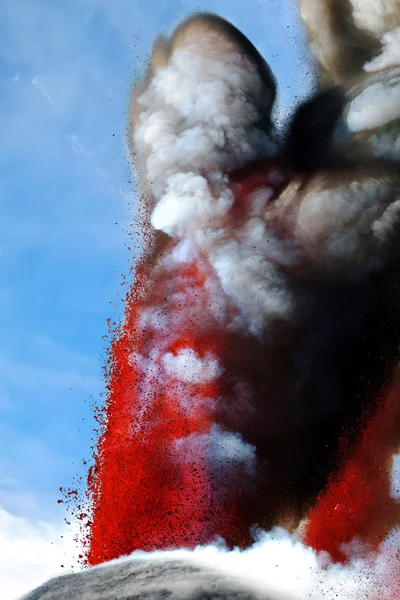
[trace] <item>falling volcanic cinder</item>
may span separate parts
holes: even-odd
[[[132,158],[146,205],[146,243],[126,305],[125,318],[111,346],[105,424],[90,485],[93,501],[88,563],[94,565],[140,549],[192,548],[221,536],[230,547],[251,545],[254,524],[267,530],[278,524],[292,530],[310,513],[306,541],[342,561],[341,545],[359,536],[374,549],[398,520],[398,509],[392,501],[387,517],[378,513],[374,483],[389,487],[390,475],[380,472],[398,445],[397,384],[385,395],[397,362],[400,324],[397,304],[400,212],[398,202],[399,174],[379,163],[300,173],[286,167],[272,126],[271,113],[275,98],[275,81],[268,67],[251,43],[230,24],[215,16],[199,14],[181,24],[169,40],[161,38],[156,42],[146,77],[133,96],[129,136]],[[361,493],[358,505],[350,498]]]

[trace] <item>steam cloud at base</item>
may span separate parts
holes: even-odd
[[[168,597],[178,600],[203,600],[209,598],[247,600],[322,600],[334,600],[339,597],[348,600],[392,600],[398,597],[400,590],[400,579],[398,573],[398,558],[399,532],[395,531],[385,541],[378,552],[363,554],[361,544],[353,544],[347,551],[354,556],[347,564],[333,564],[327,554],[318,555],[311,548],[306,546],[295,536],[282,529],[276,528],[268,533],[258,530],[256,543],[248,549],[228,551],[222,542],[198,548],[192,551],[184,550],[141,552],[78,573],[56,578],[26,596],[24,600],[61,600],[68,596],[69,600],[98,600],[103,598],[109,600],[134,600],[149,597],[156,600]]]
[[[180,25],[171,38],[156,41],[146,77],[133,96],[129,137],[133,163],[143,193],[145,247],[126,306],[125,318],[112,343],[108,381],[109,394],[105,422],[90,486],[94,501],[87,560],[93,565],[139,550],[194,548],[222,537],[229,546],[250,547],[254,540],[254,525],[269,531],[278,524],[293,532],[306,519],[296,534],[312,547],[350,565],[318,566],[315,552],[302,545],[298,557],[323,578],[324,593],[357,575],[353,598],[365,597],[365,590],[390,599],[399,591],[398,567],[389,573],[383,563],[397,560],[399,504],[391,495],[390,466],[399,444],[398,347],[400,336],[398,297],[399,224],[398,120],[397,103],[399,84],[397,71],[375,75],[344,91],[344,106],[326,141],[328,163],[306,173],[287,161],[270,119],[276,88],[271,72],[251,43],[230,24],[212,15],[198,15]],[[380,30],[383,64],[393,64],[396,34]],[[237,551],[220,555],[230,561],[248,556]],[[377,118],[376,102],[383,102],[387,119]],[[247,551],[254,556],[271,542],[266,540]],[[366,72],[381,64],[374,54],[366,65]],[[292,548],[290,534],[274,530]],[[332,160],[336,143],[342,160]]]

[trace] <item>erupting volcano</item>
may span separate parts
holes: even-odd
[[[126,303],[125,316],[111,346],[104,426],[89,484],[93,502],[87,561],[91,566],[139,550],[191,548],[222,537],[230,547],[248,548],[253,542],[254,526],[268,530],[278,525],[300,532],[307,544],[341,562],[348,559],[345,548],[357,537],[366,552],[374,552],[399,521],[399,504],[391,495],[391,460],[398,450],[400,413],[397,365],[400,328],[398,295],[400,246],[399,173],[384,161],[364,159],[365,140],[354,145],[354,124],[366,118],[365,87],[343,94],[343,110],[318,113],[318,102],[309,114],[325,133],[326,164],[319,155],[314,168],[303,169],[285,149],[305,140],[295,127],[288,128],[289,141],[275,135],[271,115],[275,97],[275,81],[269,67],[249,41],[237,29],[217,16],[199,14],[182,23],[170,38],[156,41],[146,77],[133,93],[129,138],[133,165],[142,190],[144,247]],[[331,142],[340,127],[341,162],[331,161]],[[357,148],[357,162],[345,163],[347,148]],[[393,136],[390,120],[384,133]],[[333,121],[321,128],[321,117]]]

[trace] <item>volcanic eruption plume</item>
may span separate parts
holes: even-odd
[[[361,98],[368,88],[344,92],[344,109],[328,129],[345,154],[357,156],[357,163],[323,165],[306,173],[282,157],[288,155],[275,134],[271,116],[276,85],[272,73],[253,45],[233,26],[216,16],[199,14],[182,23],[170,37],[156,40],[145,79],[133,92],[129,138],[132,162],[143,193],[145,245],[126,304],[125,317],[111,347],[105,424],[90,485],[94,503],[87,561],[93,565],[140,549],[191,548],[221,536],[230,547],[251,545],[254,524],[267,530],[278,524],[292,530],[310,513],[306,539],[313,546],[343,560],[341,545],[358,535],[374,549],[398,520],[398,505],[389,497],[390,474],[381,472],[397,449],[399,416],[396,384],[391,394],[385,394],[397,364],[400,327],[398,304],[399,173],[386,159],[370,160],[357,128],[367,109]],[[359,507],[348,499],[362,487],[361,478],[367,483]],[[377,508],[377,496],[385,498],[384,515]],[[395,137],[386,122],[385,135]],[[333,510],[336,526],[328,519]]]

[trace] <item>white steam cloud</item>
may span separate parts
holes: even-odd
[[[197,549],[193,552],[186,551],[158,552],[147,554],[157,560],[173,557],[193,560],[205,566],[213,566],[246,583],[251,587],[272,599],[289,600],[335,600],[339,597],[348,600],[363,600],[367,598],[375,600],[396,600],[400,581],[398,570],[398,550],[400,542],[400,530],[394,530],[381,545],[377,552],[363,556],[362,545],[354,544],[348,550],[350,560],[348,564],[332,564],[327,554],[318,554],[310,548],[304,545],[296,534],[290,534],[281,528],[276,528],[269,532],[258,531],[256,536],[257,540],[252,547],[244,551],[237,550],[229,551],[223,548],[223,543]],[[134,553],[132,558],[144,555],[141,553]]]
[[[267,92],[257,67],[228,37],[200,25],[197,31],[175,43],[166,64],[157,68],[136,100],[136,126],[132,134],[137,167],[144,175],[147,187],[155,202],[151,218],[152,226],[172,237],[190,243],[206,256],[227,296],[241,315],[235,326],[246,327],[253,335],[263,336],[267,328],[277,320],[288,320],[299,305],[293,295],[290,277],[307,262],[330,267],[339,264],[348,277],[360,278],[360,271],[366,273],[381,267],[390,249],[399,218],[396,189],[390,182],[384,183],[372,172],[368,178],[356,174],[344,184],[328,181],[312,182],[311,189],[300,190],[296,182],[280,195],[276,201],[271,202],[271,188],[246,198],[240,218],[232,222],[232,211],[238,202],[227,174],[232,169],[269,157],[277,150],[275,141],[257,125],[267,116],[262,112],[261,96]],[[375,129],[400,118],[400,88],[398,75],[366,86],[349,105],[346,116],[349,133]],[[399,139],[388,130],[375,143],[375,153],[393,154]],[[287,236],[277,232],[277,220],[287,224]],[[175,248],[167,260],[183,260]]]
[[[270,193],[258,199],[258,208],[245,216],[235,235],[227,221],[235,199],[226,171],[269,156],[277,150],[272,137],[256,125],[264,118],[260,108],[266,102],[263,96],[274,95],[262,81],[258,70],[251,60],[230,41],[218,32],[202,31],[184,41],[172,54],[166,67],[158,69],[137,101],[139,116],[134,138],[134,147],[148,186],[156,200],[151,219],[153,227],[179,239],[190,240],[205,253],[219,278],[223,289],[242,313],[243,321],[253,333],[260,333],[268,316],[286,317],[291,309],[292,301],[274,262],[268,258],[289,260],[282,245],[265,227],[262,220],[254,218],[257,214],[262,214],[269,202]],[[180,259],[175,250],[171,257]]]
[[[133,598],[148,597],[158,598],[167,593],[172,600],[199,600],[204,597],[225,599],[234,597],[245,600],[338,600],[396,600],[399,596],[398,555],[400,530],[393,531],[381,545],[376,553],[365,555],[360,544],[354,543],[347,549],[351,559],[347,565],[333,564],[327,555],[317,553],[303,544],[295,534],[290,534],[280,528],[275,528],[271,532],[257,531],[255,544],[246,551],[237,550],[228,551],[222,540],[204,547],[198,547],[194,551],[184,550],[146,552],[135,552],[130,556],[118,559],[64,578],[51,581],[43,588],[32,593],[35,600],[48,599],[61,600],[67,596],[72,600],[84,597],[88,600],[97,600],[102,592],[112,599],[124,596]]]
[[[196,433],[184,438],[180,438],[175,441],[175,449],[180,457],[189,456],[191,461],[195,454],[205,457],[212,462],[214,468],[222,472],[228,468],[233,468],[242,465],[248,473],[252,473],[255,466],[256,458],[256,450],[254,446],[245,442],[239,434],[224,430],[214,424],[209,433],[201,434]]]
[[[383,49],[381,53],[374,59],[364,65],[364,70],[367,72],[372,72],[398,66],[400,63],[400,26],[391,31],[386,33],[382,36],[381,41]]]
[[[351,131],[355,132],[363,130],[372,130],[392,121],[394,121],[400,118],[400,75],[394,75],[391,77],[387,77],[384,82],[373,83],[367,87],[359,95],[350,105],[347,117],[347,123]]]
[[[400,17],[398,0],[350,0],[353,10],[353,16],[355,23],[361,30],[365,30],[379,38],[383,34],[387,31],[388,23],[399,21]]]
[[[42,584],[50,577],[70,572],[71,568],[78,569],[77,555],[82,551],[75,539],[79,536],[79,527],[75,525],[71,531],[65,525],[57,526],[53,523],[37,519],[28,519],[11,513],[0,505],[0,587],[2,600],[15,600],[35,586]]]
[[[203,358],[200,358],[193,349],[188,348],[180,350],[176,355],[169,353],[165,354],[163,358],[164,367],[168,375],[178,379],[184,382],[196,383],[209,382],[215,380],[221,373],[221,368],[217,359],[210,354]]]

